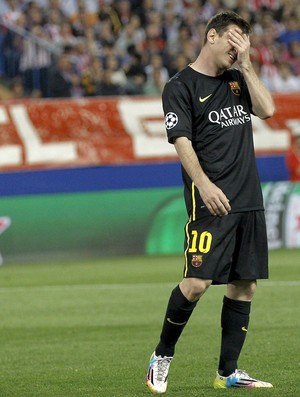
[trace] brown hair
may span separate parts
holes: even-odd
[[[241,29],[243,33],[249,34],[251,30],[250,24],[233,11],[224,11],[226,12],[221,12],[212,17],[208,22],[206,26],[204,38],[203,45],[207,42],[207,35],[210,29],[215,29],[217,33],[221,36],[228,26],[232,24],[237,25]]]

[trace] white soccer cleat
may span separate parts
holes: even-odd
[[[163,356],[165,357],[157,356],[156,357],[155,352],[151,355],[148,371],[146,377],[146,384],[150,391],[154,394],[162,394],[166,392],[168,380],[168,374],[171,361],[173,357],[171,357]]]
[[[227,377],[220,376],[218,372],[213,384],[213,388],[229,388],[233,387],[246,388],[272,388],[273,386],[271,383],[255,379],[250,377],[245,371],[236,369],[234,373],[233,373]]]

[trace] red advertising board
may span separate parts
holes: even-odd
[[[16,170],[41,168],[66,167],[89,165],[122,164],[151,161],[172,160],[176,157],[173,146],[167,143],[163,119],[162,107],[160,98],[138,97],[115,97],[111,98],[52,100],[34,100],[12,101],[5,102],[0,105],[0,170]],[[300,132],[300,113],[299,109],[300,93],[291,95],[274,95],[277,110],[275,116],[267,120],[261,120],[256,117],[252,117],[256,153],[261,154],[285,153],[290,145],[291,135]]]

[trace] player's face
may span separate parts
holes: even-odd
[[[216,65],[218,69],[222,70],[230,68],[236,62],[238,54],[237,50],[229,43],[229,30],[238,29],[242,35],[242,31],[234,24],[228,26],[225,32],[220,35],[216,34],[214,45],[212,49],[214,53]]]

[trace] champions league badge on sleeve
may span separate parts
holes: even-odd
[[[165,119],[165,126],[167,130],[174,128],[177,125],[178,121],[178,116],[174,113],[172,112],[170,112],[166,114]]]

